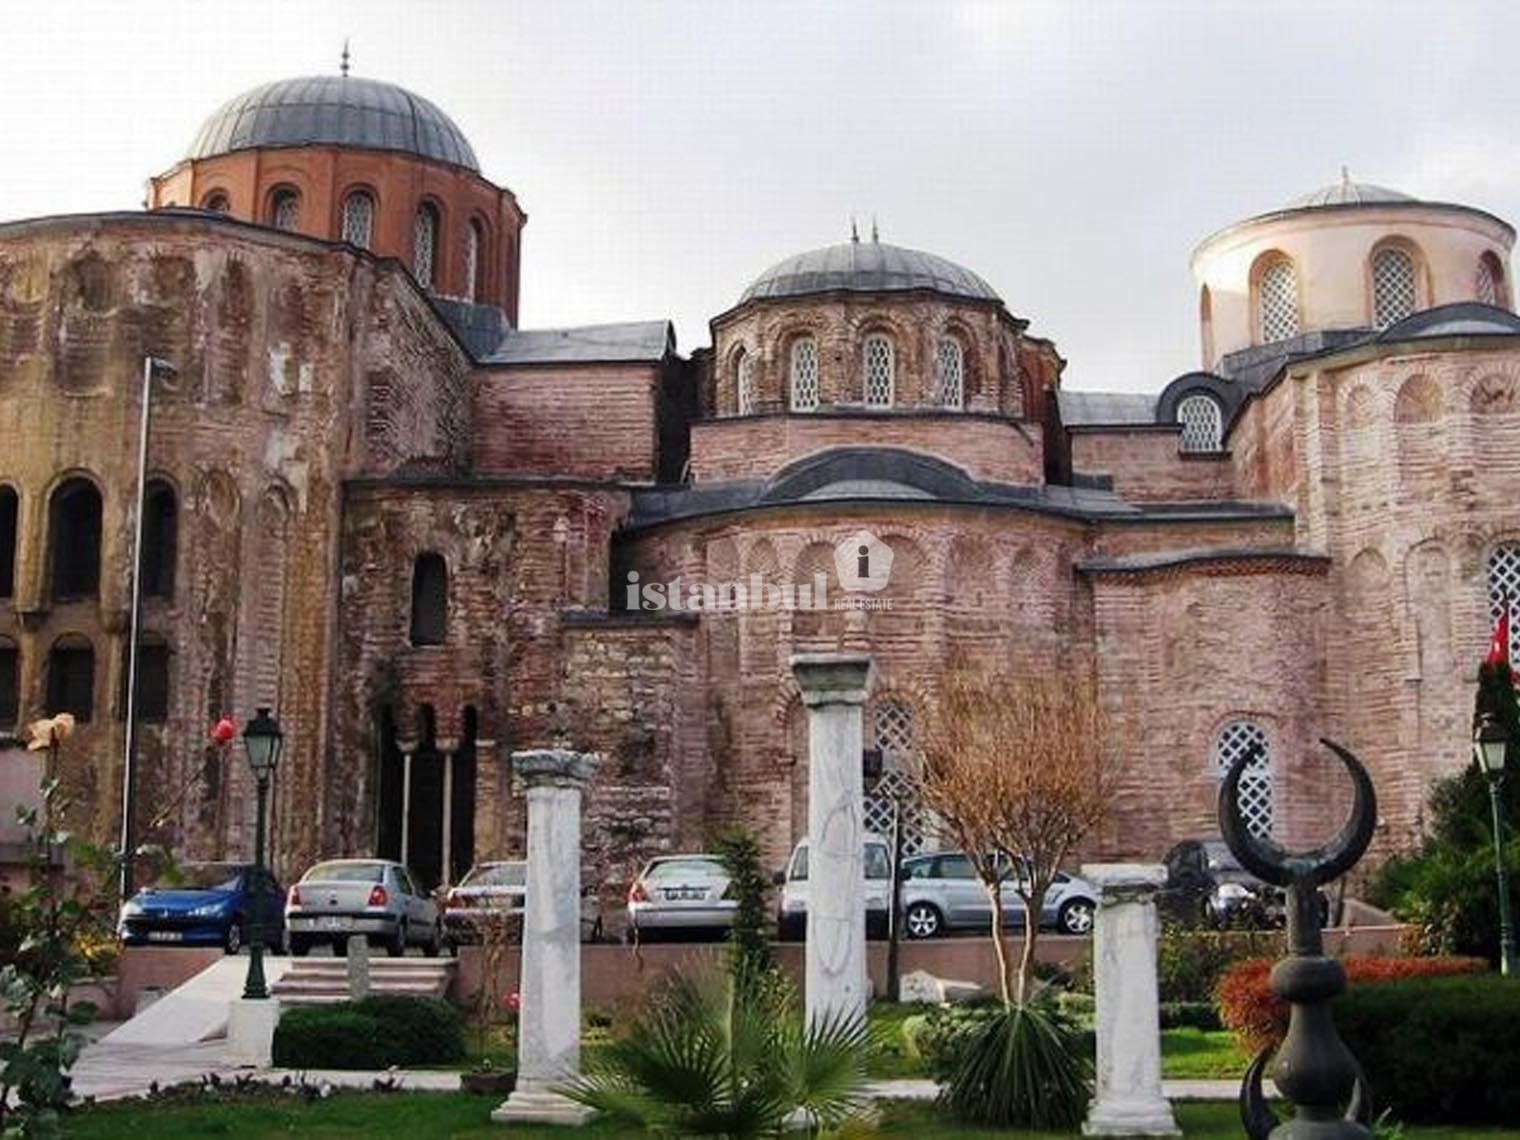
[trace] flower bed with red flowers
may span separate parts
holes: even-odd
[[[1264,1047],[1279,1044],[1286,1032],[1290,1007],[1270,991],[1269,976],[1273,962],[1265,959],[1249,959],[1235,964],[1226,971],[1217,986],[1215,995],[1223,1025],[1232,1032],[1243,1049],[1253,1055]],[[1412,979],[1482,973],[1489,967],[1482,958],[1444,957],[1388,957],[1350,956],[1342,960],[1350,986]]]

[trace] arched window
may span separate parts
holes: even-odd
[[[230,213],[230,199],[224,191],[214,190],[206,195],[202,203],[202,209],[211,212],[222,214]]]
[[[100,552],[102,532],[102,505],[100,493],[89,480],[77,477],[64,481],[53,493],[49,507],[49,543],[50,595],[53,601],[64,601],[94,596],[98,591],[100,571]]]
[[[790,370],[790,407],[793,412],[813,412],[819,407],[819,361],[816,341],[810,337],[802,337],[794,342],[791,349]]]
[[[344,200],[342,209],[341,236],[342,240],[360,248],[367,249],[371,246],[375,206],[373,197],[367,191],[356,191],[349,194]]]
[[[1508,308],[1508,301],[1506,283],[1502,262],[1492,251],[1484,253],[1478,261],[1475,284],[1475,295],[1478,302],[1497,307]]]
[[[1386,328],[1416,311],[1418,304],[1416,270],[1414,260],[1405,250],[1394,246],[1384,246],[1375,252],[1372,262],[1373,301],[1373,325],[1380,330]]]
[[[467,299],[471,301],[482,301],[484,296],[483,263],[482,253],[485,244],[483,227],[478,220],[471,220],[466,230],[465,257],[465,274],[464,279]]]
[[[4,637],[0,637],[0,728],[14,728],[18,722],[19,714],[19,650],[14,642]]]
[[[1268,343],[1284,340],[1299,335],[1299,302],[1297,277],[1293,264],[1286,258],[1279,256],[1269,261],[1260,271],[1258,279],[1258,324],[1261,342]]]
[[[18,520],[18,497],[16,491],[8,486],[0,485],[0,598],[11,598],[14,593],[15,567],[17,548]]]
[[[410,638],[413,645],[428,646],[443,644],[446,636],[448,579],[447,567],[441,555],[429,552],[418,555],[414,563],[411,615]]]
[[[949,335],[939,339],[936,347],[935,403],[946,408],[961,409],[964,401],[964,353],[959,341]]]
[[[173,599],[177,551],[177,503],[173,486],[162,480],[149,480],[144,498],[143,542],[140,566],[142,592],[145,597]]]
[[[1212,396],[1196,393],[1184,397],[1177,405],[1177,421],[1181,426],[1180,449],[1184,452],[1218,452],[1222,447],[1222,414],[1220,404]]]
[[[862,817],[866,830],[883,835],[891,835],[899,804],[903,807],[902,845],[905,854],[916,854],[925,849],[932,836],[932,822],[913,793],[913,780],[918,758],[919,743],[914,708],[904,700],[886,699],[877,704],[870,722],[871,738],[881,757],[880,775],[868,789],[863,806]]]
[[[414,224],[414,274],[419,282],[430,287],[435,284],[436,258],[439,229],[439,212],[432,203],[422,203],[416,214]]]
[[[271,195],[269,221],[274,228],[288,232],[296,232],[299,227],[300,197],[297,191],[288,187],[281,187]]]
[[[1239,787],[1239,801],[1241,816],[1248,830],[1257,837],[1271,838],[1274,827],[1275,796],[1269,737],[1261,727],[1251,722],[1242,720],[1229,723],[1220,732],[1214,747],[1214,762],[1217,774],[1222,778],[1237,758],[1249,751],[1255,751],[1255,755],[1243,772]]]
[[[1520,545],[1507,544],[1498,546],[1491,552],[1487,561],[1487,587],[1490,621],[1496,620],[1502,611],[1507,599],[1512,609],[1512,620],[1510,624],[1510,656],[1512,661],[1520,661],[1520,620],[1516,620],[1515,608],[1520,607]]]
[[[740,416],[753,414],[755,409],[756,395],[755,363],[752,355],[741,348],[736,361],[735,375],[737,412]]]
[[[137,676],[135,714],[137,720],[144,723],[162,723],[168,719],[170,702],[170,648],[162,637],[155,634],[145,634],[139,642],[137,662]],[[125,696],[129,669],[124,645],[121,675],[121,716],[125,715]]]
[[[875,333],[866,337],[863,348],[863,395],[865,406],[887,408],[893,406],[895,387],[895,359],[892,341],[885,334]]]
[[[93,718],[95,657],[93,648],[88,640],[76,635],[66,635],[55,643],[49,654],[46,682],[46,711],[49,716],[62,712],[72,713],[79,722],[87,722]]]

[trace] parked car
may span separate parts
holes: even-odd
[[[986,891],[971,862],[963,852],[949,851],[911,857],[902,861],[902,932],[907,939],[927,939],[958,929],[987,930],[990,924],[991,910]],[[1098,890],[1085,880],[1059,871],[1045,897],[1039,925],[1065,934],[1084,935],[1092,931]],[[1010,867],[1000,886],[1003,925],[1022,928],[1026,922],[1026,907]]]
[[[727,895],[731,880],[719,856],[707,854],[687,854],[658,857],[650,860],[630,885],[627,896],[627,922],[625,941],[651,941],[667,933],[705,933],[722,935],[731,927],[737,902]]]
[[[526,862],[521,860],[484,862],[475,866],[444,896],[443,907],[444,941],[451,950],[461,945],[480,942],[482,935],[479,923],[490,914],[520,920],[525,900]]]
[[[118,934],[125,945],[161,944],[198,946],[221,945],[228,954],[236,954],[251,935],[256,883],[262,883],[265,944],[277,950],[284,947],[283,890],[267,870],[258,871],[250,865],[222,863],[182,864],[173,880],[142,888],[120,908]]]
[[[1183,840],[1166,854],[1167,881],[1157,901],[1163,915],[1185,924],[1199,923],[1222,928],[1258,928],[1280,926],[1285,922],[1286,902],[1283,890],[1258,880],[1242,867],[1222,838]],[[1329,922],[1329,897],[1319,891],[1319,909],[1321,926]]]
[[[864,845],[865,898],[866,938],[878,939],[887,937],[891,889],[891,857],[889,845],[879,835],[867,834]],[[805,838],[796,845],[784,871],[777,876],[777,883],[782,887],[778,911],[778,939],[793,941],[805,938],[808,889],[808,842]]]
[[[302,956],[318,943],[330,942],[337,954],[345,953],[349,936],[364,935],[370,943],[383,946],[392,957],[400,957],[411,943],[422,946],[428,956],[437,956],[443,943],[442,926],[437,906],[403,864],[381,859],[330,860],[314,865],[289,891],[285,911],[291,954]]]

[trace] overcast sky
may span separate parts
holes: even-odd
[[[731,305],[749,280],[783,256],[847,238],[849,215],[878,216],[883,240],[940,253],[978,272],[1069,359],[1066,383],[1079,388],[1154,389],[1197,363],[1196,299],[1186,262],[1193,245],[1212,230],[1336,179],[1343,162],[1355,178],[1520,219],[1520,101],[1514,67],[1520,3],[1054,2],[747,1],[481,2],[17,2],[0,3],[0,102],[5,108],[0,219],[139,206],[146,177],[175,163],[206,115],[225,99],[268,79],[336,70],[344,36],[352,37],[355,74],[398,82],[440,104],[471,138],[487,177],[514,190],[526,211],[521,318],[526,327],[670,316],[684,351],[708,342],[707,319]]]

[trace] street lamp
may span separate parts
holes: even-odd
[[[1517,956],[1516,940],[1509,907],[1509,885],[1504,853],[1504,824],[1500,789],[1504,780],[1508,733],[1491,714],[1485,712],[1480,718],[1474,737],[1475,761],[1487,781],[1490,796],[1495,849],[1500,928],[1500,959],[1502,974],[1509,976],[1520,975],[1520,960]]]
[[[256,715],[244,728],[243,739],[248,762],[256,781],[257,794],[255,859],[253,893],[253,918],[250,947],[250,961],[243,995],[243,999],[267,999],[268,995],[263,968],[265,913],[267,902],[265,860],[265,820],[267,795],[270,778],[278,765],[283,743],[283,735],[278,722],[267,707],[259,707]]]

